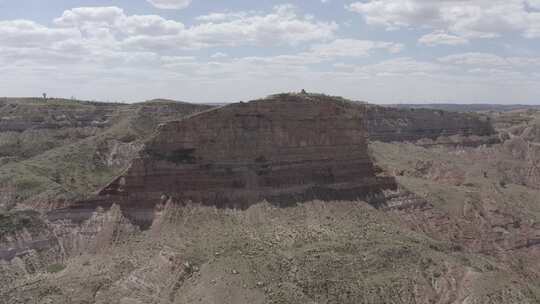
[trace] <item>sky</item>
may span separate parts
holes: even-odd
[[[282,1],[264,0],[68,0],[0,0],[0,96],[48,96],[103,101],[134,102],[157,98],[166,98],[191,102],[222,103],[254,99],[277,93],[305,90],[376,103],[469,103],[540,104],[540,0],[287,0]]]

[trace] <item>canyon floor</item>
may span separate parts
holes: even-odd
[[[141,229],[127,219],[118,206],[96,210],[91,218],[81,223],[48,220],[47,212],[69,205],[72,200],[84,198],[121,172],[158,124],[208,108],[162,101],[133,105],[83,105],[93,116],[84,120],[61,101],[55,111],[48,107],[47,115],[36,115],[29,127],[12,123],[18,119],[5,120],[2,133],[0,177],[2,188],[0,223],[0,303],[120,303],[124,304],[165,303],[463,303],[540,303],[540,111],[533,109],[482,112],[497,129],[497,142],[459,135],[403,140],[370,140],[369,151],[379,171],[397,178],[398,190],[385,190],[386,204],[375,206],[363,201],[308,201],[281,208],[267,202],[257,203],[244,210],[167,202],[156,208],[154,221],[149,229]],[[27,103],[10,101],[4,103],[0,111],[4,117],[15,117]],[[388,119],[385,125],[415,131],[414,123]],[[33,145],[38,139],[48,144]]]

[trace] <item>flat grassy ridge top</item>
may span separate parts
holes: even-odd
[[[58,98],[47,98],[47,99],[35,97],[24,97],[18,98],[4,97],[0,97],[0,105],[17,104],[25,105],[44,106],[79,106],[83,105],[98,106],[109,106],[114,105],[118,106],[129,105],[125,103],[115,102],[89,101],[72,99]]]

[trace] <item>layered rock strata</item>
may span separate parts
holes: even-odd
[[[100,197],[87,205],[118,203],[133,217],[143,220],[159,202],[172,198],[180,202],[190,201],[220,207],[244,208],[253,203],[264,200],[281,205],[310,199],[337,200],[342,199],[375,198],[381,194],[382,189],[395,188],[394,178],[377,176],[367,148],[367,134],[363,119],[350,103],[334,100],[311,98],[307,95],[280,95],[264,100],[234,104],[196,114],[182,120],[161,125],[155,137],[147,143],[139,158],[134,161],[128,170],[99,192]],[[84,204],[77,207],[85,209]]]
[[[461,113],[430,109],[402,109],[372,105],[365,105],[360,107],[359,111],[364,111],[366,118],[366,126],[369,133],[370,140],[374,141],[391,142],[416,141],[424,139],[435,140],[439,139],[442,144],[473,146],[484,144],[491,144],[497,142],[498,138],[489,117],[474,113]],[[451,139],[456,136],[462,136],[456,140]]]

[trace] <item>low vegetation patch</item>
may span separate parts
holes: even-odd
[[[37,212],[29,211],[21,211],[17,212],[0,212],[0,241],[3,236],[16,232],[25,228],[41,227],[43,222],[39,219],[39,215]]]
[[[53,264],[47,267],[47,272],[50,273],[57,273],[63,271],[66,267],[65,265],[61,264]]]

